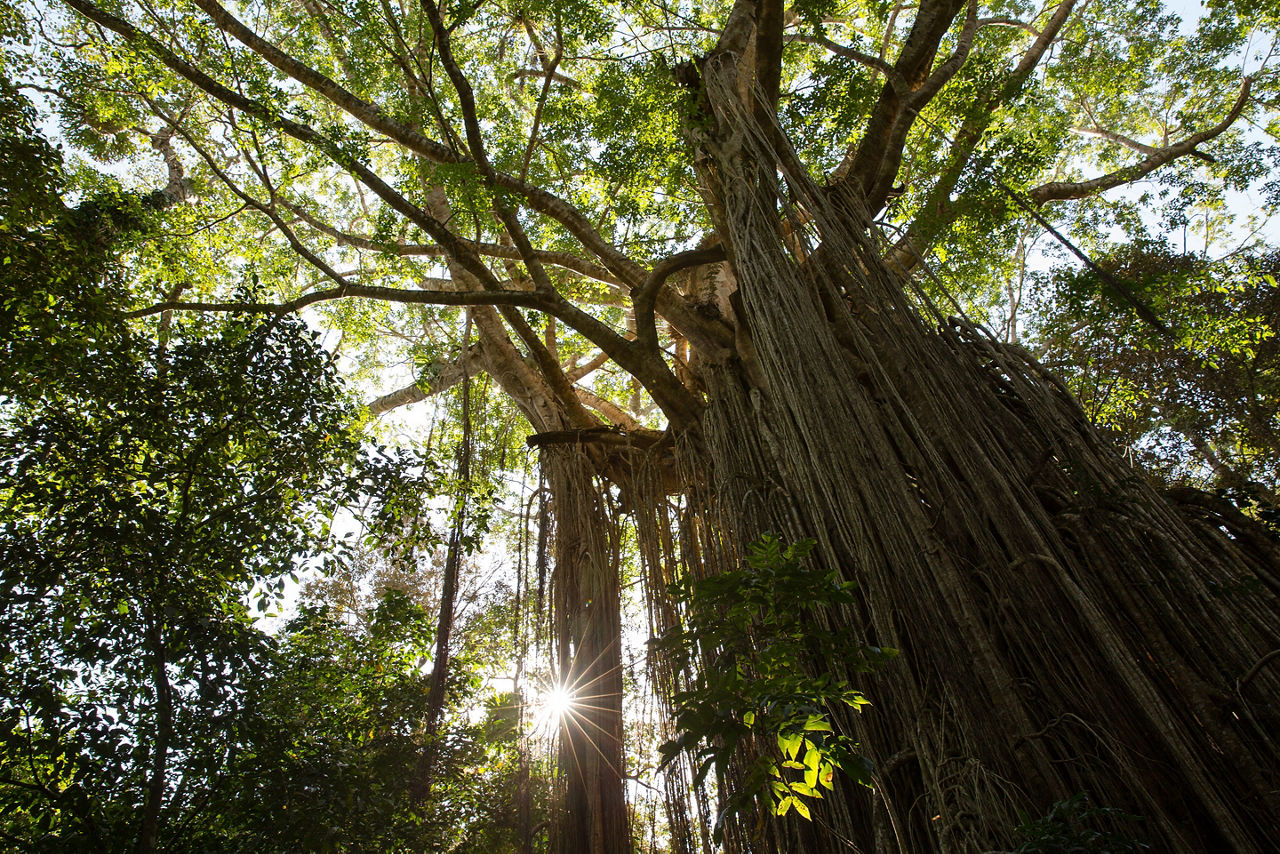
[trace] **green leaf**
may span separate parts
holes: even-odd
[[[818,785],[819,770],[816,766],[814,767],[806,768],[804,775],[804,782],[806,786],[812,789]]]
[[[834,766],[830,764],[824,763],[819,773],[818,777],[820,784],[829,790],[834,790]]]
[[[803,736],[799,733],[778,733],[777,740],[779,749],[786,758],[794,760],[798,753],[803,742]]]
[[[803,728],[806,731],[816,731],[831,732],[833,729],[829,722],[823,717],[818,715],[810,715],[807,720]]]

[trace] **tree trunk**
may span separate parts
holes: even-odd
[[[149,854],[157,850],[161,820],[161,814],[168,781],[167,769],[174,724],[174,708],[172,687],[168,675],[164,628],[159,616],[147,614],[146,640],[151,659],[150,664],[153,688],[155,692],[155,736],[150,747],[151,765],[137,843],[135,850],[141,854]]]
[[[819,805],[812,825],[790,816],[769,847],[810,852],[848,850],[847,839],[865,851],[983,851],[1014,846],[1019,815],[1040,816],[1054,803],[1084,792],[1093,804],[1141,816],[1142,822],[1107,816],[1105,827],[1167,851],[1265,851],[1280,837],[1278,668],[1253,666],[1280,644],[1275,558],[1220,530],[1187,521],[1096,435],[1068,392],[1020,348],[1001,344],[963,321],[923,316],[856,225],[867,220],[855,199],[833,197],[799,169],[778,128],[757,126],[736,93],[733,57],[721,52],[705,61],[703,86],[710,113],[703,142],[703,174],[737,288],[738,356],[701,367],[710,405],[702,427],[718,498],[741,546],[766,531],[819,540],[812,557],[860,586],[858,606],[819,616],[821,630],[846,633],[852,641],[900,648],[903,655],[874,677],[842,673],[875,703],[866,713],[833,712],[877,765],[874,796],[846,784]]]
[[[556,627],[560,677],[577,697],[574,709],[560,720],[560,763],[565,782],[563,809],[551,829],[553,850],[561,854],[608,854],[630,850],[623,782],[621,646],[617,529],[605,512],[604,498],[592,474],[604,466],[579,444],[544,449],[541,459],[551,496],[555,528],[554,601],[552,619]],[[479,305],[471,309],[485,368],[525,416],[536,433],[599,426],[572,394],[553,354],[533,339],[522,318],[511,310]],[[443,188],[434,185],[429,194],[430,209],[444,222],[452,219]],[[484,287],[453,258],[449,269],[455,280],[475,290]],[[533,358],[525,360],[507,334],[507,324],[520,333]],[[533,367],[540,349],[546,360],[538,370]],[[556,393],[556,380],[563,384],[561,395]]]
[[[561,854],[623,854],[631,850],[623,783],[622,685],[618,526],[609,518],[604,497],[595,479],[593,462],[580,445],[559,445],[543,449],[541,459],[551,493],[555,530],[554,606],[553,613],[558,648],[560,681],[573,697],[572,706],[560,721],[560,764],[565,786],[563,819],[554,826],[552,848]]]

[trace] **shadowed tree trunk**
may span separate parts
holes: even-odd
[[[559,760],[564,782],[562,812],[551,828],[553,849],[564,854],[630,850],[623,782],[621,644],[617,526],[611,518],[594,474],[606,464],[580,444],[568,443],[544,448],[540,454],[554,519],[552,623],[557,647],[559,678],[574,696],[573,708],[559,720]],[[599,427],[576,402],[559,398],[519,354],[506,335],[494,309],[482,307],[475,310],[476,325],[481,334],[485,367],[522,411],[538,435]]]
[[[859,226],[867,218],[853,194],[828,192],[801,171],[776,125],[755,119],[740,97],[734,54],[713,52],[700,69],[708,121],[701,133],[702,177],[727,253],[739,341],[738,356],[701,365],[710,405],[702,429],[719,502],[740,546],[767,530],[819,541],[813,557],[860,586],[858,606],[818,616],[823,628],[875,645],[898,647],[903,655],[874,677],[842,674],[865,689],[875,705],[862,715],[837,713],[877,765],[874,795],[845,786],[817,806],[813,825],[791,818],[770,832],[772,848],[812,852],[848,850],[848,840],[867,851],[977,851],[1010,847],[1020,814],[1041,815],[1055,802],[1083,792],[1095,803],[1144,817],[1114,828],[1164,851],[1265,851],[1279,837],[1277,669],[1255,666],[1280,644],[1276,551],[1220,528],[1189,522],[1097,437],[1069,394],[1021,349],[1003,345],[966,323],[921,311],[881,262]],[[729,833],[736,850],[758,850],[745,826]]]
[[[574,708],[559,721],[560,761],[564,782],[562,813],[551,829],[553,848],[562,854],[628,850],[629,838],[622,775],[622,700],[617,528],[606,512],[605,500],[592,474],[605,466],[604,457],[593,456],[581,444],[568,444],[544,450],[541,458],[555,519],[552,623],[555,627],[560,680],[575,694]],[[478,353],[469,347],[460,363],[482,365],[523,414],[536,434],[598,429],[601,422],[585,410],[553,354],[516,311],[509,307],[475,306],[470,313],[479,337]],[[453,217],[442,187],[433,187],[428,197],[434,214],[447,223]],[[450,258],[449,269],[456,282],[478,289],[482,286],[463,265]],[[527,360],[514,345],[509,329],[531,354]]]
[[[594,477],[595,465],[581,446],[557,445],[542,450],[541,461],[550,490],[554,523],[553,613],[561,683],[574,700],[560,722],[559,762],[565,779],[564,818],[554,826],[552,846],[559,854],[589,854],[593,852],[625,852],[630,850],[627,810],[622,783],[623,765],[621,635],[619,603],[619,567],[618,526],[609,516],[604,497]]]

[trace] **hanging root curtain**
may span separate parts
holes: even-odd
[[[560,724],[559,764],[562,776],[562,819],[553,823],[552,850],[564,854],[631,850],[623,785],[622,681],[619,570],[619,526],[596,474],[597,466],[579,443],[552,444],[542,448],[540,460],[551,497],[553,530],[552,613],[559,679],[574,700]]]
[[[866,213],[851,195],[821,187],[799,166],[780,129],[743,101],[733,54],[720,52],[700,67],[707,122],[701,134],[701,176],[728,256],[739,344],[734,355],[698,363],[710,407],[682,462],[694,475],[677,519],[662,510],[639,525],[656,627],[676,617],[661,587],[673,572],[713,573],[762,532],[819,541],[810,557],[858,584],[858,604],[818,615],[819,629],[903,652],[878,674],[842,674],[874,703],[865,712],[831,711],[876,765],[874,792],[846,783],[816,805],[814,823],[792,817],[730,828],[730,850],[965,852],[1013,848],[1018,824],[1073,796],[1142,818],[1108,817],[1113,831],[1169,852],[1268,851],[1280,837],[1280,665],[1280,576],[1274,543],[1247,530],[1248,522],[1205,506],[1179,511],[1100,439],[1063,385],[1019,348],[1003,345],[963,320],[942,317],[886,270],[865,232]],[[679,849],[699,844],[694,831],[675,820]],[[698,809],[689,792],[672,792],[673,809]],[[681,678],[658,665],[668,690]],[[829,664],[810,660],[809,673],[821,673]]]

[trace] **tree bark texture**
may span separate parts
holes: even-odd
[[[858,605],[819,616],[819,629],[902,650],[900,658],[872,677],[842,673],[875,704],[863,714],[832,710],[877,766],[874,795],[847,784],[817,805],[812,824],[789,816],[771,840],[744,826],[729,835],[738,850],[838,851],[986,851],[1012,847],[1020,815],[1042,816],[1053,803],[1085,792],[1092,803],[1143,817],[1141,823],[1113,819],[1114,829],[1166,852],[1266,851],[1280,838],[1278,668],[1254,666],[1280,644],[1280,584],[1273,550],[1181,514],[1097,436],[1068,392],[1020,348],[1001,344],[970,324],[921,310],[855,225],[866,217],[850,196],[827,193],[798,167],[778,128],[758,128],[736,91],[733,56],[713,53],[701,69],[710,118],[701,140],[702,172],[737,286],[738,356],[701,364],[710,407],[701,427],[719,506],[741,546],[767,531],[819,541],[813,556],[860,586]],[[829,665],[808,662],[815,675]]]
[[[595,477],[595,464],[580,446],[560,445],[542,450],[542,463],[551,495],[554,520],[553,618],[558,649],[559,678],[574,700],[560,722],[559,762],[564,783],[563,817],[554,824],[552,847],[559,854],[603,854],[631,851],[623,778],[622,679],[619,579],[618,526],[611,517]]]

